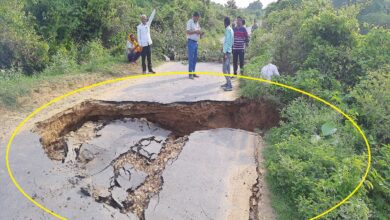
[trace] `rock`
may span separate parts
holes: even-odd
[[[114,171],[113,167],[109,166],[109,167],[102,171],[103,172],[98,173],[95,175],[91,176],[91,183],[93,186],[94,187],[102,187],[109,188],[113,183]]]
[[[143,151],[144,150],[149,153],[149,155],[156,157],[157,157],[157,156],[160,152],[163,146],[163,144],[162,143],[152,142],[150,145],[143,147]],[[153,159],[152,157],[151,159]]]
[[[114,187],[111,192],[112,198],[122,209],[123,207],[123,206],[122,202],[126,201],[128,196],[128,194],[125,189],[118,187]]]
[[[66,148],[67,146],[66,152],[66,156],[64,160],[65,163],[71,162],[71,163],[75,162],[78,153],[80,148],[81,144],[75,143],[71,140],[68,140],[67,143]]]
[[[155,137],[151,137],[151,138],[146,139],[139,142],[140,143],[132,148],[132,149],[150,160],[152,160],[156,159],[161,150],[163,146],[163,145],[161,140],[157,140]]]
[[[164,55],[163,55],[165,59],[166,62],[169,62],[170,60],[170,58],[168,56]]]
[[[84,195],[87,196],[91,196],[91,190],[90,186],[84,186],[80,188],[80,192]]]
[[[136,170],[131,166],[129,166],[125,168],[126,172],[122,169],[120,172],[120,174],[116,180],[121,187],[127,190],[128,189],[134,190],[140,186],[141,184],[145,182],[147,175],[145,172]],[[130,175],[129,173],[130,171]]]
[[[79,156],[79,160],[84,163],[87,163],[93,160],[95,157],[94,155],[90,150],[81,148],[81,150]]]
[[[110,196],[111,194],[108,189],[108,188],[97,186],[95,188],[94,186],[93,192],[93,196],[96,198],[100,198],[98,197],[105,198],[106,198]]]
[[[130,220],[139,220],[139,218],[134,214],[130,212],[127,214],[127,215],[129,219]]]

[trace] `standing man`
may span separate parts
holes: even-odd
[[[187,25],[186,32],[188,41],[187,44],[188,48],[188,52],[189,72],[190,72],[189,77],[190,79],[194,79],[194,77],[200,77],[191,73],[195,72],[197,60],[198,52],[198,42],[201,37],[203,33],[199,24],[200,14],[197,12],[195,12],[192,17],[187,23]]]
[[[155,16],[156,12],[156,10],[154,10],[149,18],[145,15],[141,15],[141,24],[137,26],[137,35],[139,44],[142,48],[142,54],[141,52],[142,60],[142,68],[144,75],[146,72],[146,65],[145,60],[147,57],[148,69],[149,73],[155,73],[155,70],[154,72],[152,66],[151,49],[152,41],[150,33],[150,30],[151,24]]]
[[[233,30],[230,25],[231,25],[231,21],[229,17],[225,17],[224,22],[225,27],[225,31],[223,49],[223,73],[226,74],[230,74],[230,57],[231,57],[234,40],[234,34]],[[226,91],[232,91],[233,89],[231,81],[231,79],[229,76],[225,76],[226,80],[226,84],[221,87]]]
[[[232,27],[234,31],[234,28],[236,28],[237,24],[237,17],[233,22]]]
[[[254,22],[251,30],[252,32],[252,33],[259,28],[259,26],[256,19],[254,19],[254,21],[252,22]]]
[[[249,42],[249,37],[246,29],[243,25],[243,20],[241,17],[237,17],[237,26],[234,30],[234,35],[233,56],[233,63],[234,75],[237,75],[238,67],[238,60],[240,63],[240,73],[243,74],[244,72],[244,68],[245,48],[246,44]]]

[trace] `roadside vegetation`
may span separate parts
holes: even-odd
[[[0,37],[0,106],[7,107],[17,107],[19,97],[28,95],[32,88],[39,87],[40,83],[56,77],[53,83],[61,84],[62,76],[90,74],[98,73],[112,73],[117,65],[125,64],[125,45],[128,34],[136,32],[136,26],[140,23],[139,18],[141,14],[149,15],[153,9],[157,8],[157,16],[152,24],[153,52],[153,57],[157,62],[163,60],[167,57],[177,60],[186,60],[186,40],[185,31],[186,23],[194,11],[199,11],[202,17],[201,23],[206,34],[200,45],[199,57],[201,61],[220,61],[221,39],[223,35],[223,19],[225,15],[235,16],[243,14],[244,10],[234,8],[213,3],[209,0],[197,0],[193,1],[179,0],[152,0],[148,1],[140,0],[36,0],[9,1],[0,0],[0,27],[2,31]],[[250,6],[250,11],[245,12],[249,20],[263,11],[255,5]]]
[[[371,7],[372,1],[359,4],[343,4],[336,10],[330,1],[318,0],[311,1],[282,0],[269,6],[266,11],[262,28],[255,32],[249,50],[250,61],[245,70],[251,76],[259,77],[259,68],[267,64],[270,59],[280,68],[281,76],[275,80],[312,93],[338,106],[357,121],[362,127],[369,139],[372,149],[372,166],[370,174],[357,194],[339,208],[324,217],[327,219],[389,219],[390,207],[390,133],[388,129],[390,122],[389,112],[390,108],[390,30],[380,25],[367,25],[366,19],[360,20],[362,12]],[[255,99],[266,97],[279,104],[282,118],[280,126],[267,132],[266,137],[268,147],[265,153],[268,172],[268,180],[273,196],[273,205],[280,219],[307,219],[320,214],[346,197],[359,183],[367,165],[367,154],[364,142],[349,122],[336,112],[320,103],[291,91],[280,88],[242,80],[240,93],[245,97]],[[371,27],[362,35],[360,27]]]
[[[372,168],[367,180],[357,194],[339,208],[327,215],[324,219],[361,219],[384,220],[389,219],[390,207],[390,133],[388,128],[390,123],[390,59],[389,0],[354,1],[346,0],[280,0],[263,11],[258,2],[243,10],[237,8],[234,0],[225,6],[213,3],[209,0],[40,0],[0,0],[0,103],[0,107],[19,108],[21,97],[28,97],[31,92],[40,88],[43,84],[56,85],[75,82],[79,79],[97,74],[112,77],[120,75],[114,67],[125,64],[124,49],[127,34],[136,32],[140,14],[149,14],[155,7],[158,15],[152,25],[153,55],[156,60],[163,60],[165,56],[181,60],[186,59],[185,24],[193,11],[199,11],[202,16],[201,22],[206,34],[200,45],[199,58],[203,61],[216,61],[220,60],[221,40],[223,33],[223,17],[228,16],[246,15],[247,25],[251,25],[253,18],[263,16],[262,27],[254,32],[247,52],[249,60],[244,73],[259,78],[259,68],[267,64],[270,59],[278,66],[282,76],[276,80],[312,93],[338,106],[356,120],[366,133],[372,148]],[[279,126],[267,132],[266,164],[268,171],[268,184],[271,188],[273,205],[280,219],[305,219],[313,217],[334,205],[351,192],[361,179],[367,164],[365,143],[350,123],[328,107],[291,91],[250,81],[242,81],[240,91],[242,96],[252,99],[268,98],[278,104],[283,119]],[[71,82],[64,80],[68,77],[75,79]]]

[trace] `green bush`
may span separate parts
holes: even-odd
[[[330,78],[334,78],[342,83],[343,87],[350,87],[357,83],[359,78],[363,75],[362,69],[355,57],[352,56],[352,52],[349,48],[341,47],[337,47],[326,45],[319,45],[314,48],[309,54],[303,65],[303,69],[315,69],[322,73]]]
[[[32,82],[34,80],[34,76],[25,76],[22,69],[10,68],[11,69],[0,70],[0,105],[5,106],[12,109],[18,106],[18,97],[22,96],[29,92],[31,88]],[[15,85],[19,85],[16,88]]]
[[[359,64],[367,71],[372,71],[383,68],[387,64],[389,63],[390,57],[390,53],[387,51],[390,51],[390,30],[381,28],[375,28],[371,30],[367,35],[361,35],[358,46],[354,50],[355,55],[358,59]]]
[[[45,68],[48,63],[49,59],[48,53],[49,47],[47,43],[43,42],[33,29],[32,26],[30,17],[26,16],[22,11],[23,3],[14,1],[4,1],[0,8],[0,29],[2,30],[0,33],[0,69],[5,69],[14,68],[21,69],[26,73],[30,75]]]
[[[265,65],[265,58],[272,57],[281,72],[281,77],[274,80],[312,93],[328,101],[342,109],[360,124],[367,136],[372,147],[372,169],[364,185],[357,194],[337,209],[326,215],[324,219],[388,219],[390,203],[389,168],[389,142],[388,119],[390,90],[388,61],[389,33],[385,28],[374,28],[365,35],[360,35],[357,17],[361,8],[353,6],[335,10],[325,1],[295,1],[284,0],[270,5],[263,26],[253,37],[248,50],[251,58],[246,67],[246,74],[258,77],[260,68]],[[266,163],[269,171],[267,179],[270,183],[273,194],[273,205],[280,219],[306,219],[314,216],[333,206],[352,191],[357,186],[366,168],[366,147],[361,137],[352,124],[343,118],[335,111],[297,93],[274,86],[269,86],[254,82],[243,81],[240,86],[241,95],[253,99],[266,98],[277,102],[281,108],[282,121],[279,127],[270,130],[265,136],[268,146],[266,153]]]
[[[62,74],[70,73],[71,72],[77,68],[76,56],[77,54],[77,49],[74,48],[75,51],[69,51],[64,48],[60,48],[57,52],[52,58],[52,60],[49,66],[45,69],[44,73],[51,75]]]
[[[313,217],[331,207],[351,192],[357,185],[362,175],[366,165],[364,156],[354,156],[354,144],[362,142],[355,130],[349,138],[345,140],[344,135],[353,132],[349,124],[344,125],[340,115],[328,108],[308,102],[301,98],[292,102],[283,110],[281,115],[284,120],[279,127],[271,130],[266,137],[267,142],[273,146],[266,150],[267,164],[271,183],[277,186],[277,190],[282,191],[284,196],[291,200],[298,211],[300,217],[304,219]],[[366,204],[358,199],[349,203],[342,209],[336,210],[327,216],[327,218],[336,218],[352,214],[360,219],[368,219],[368,209]],[[334,132],[328,133],[324,128],[328,123]],[[361,197],[365,197],[365,190],[359,192]]]
[[[79,53],[78,58],[80,64],[86,71],[90,71],[91,72],[96,71],[103,66],[114,59],[110,54],[108,50],[104,48],[99,40],[95,40],[97,41],[92,41],[87,43],[87,44],[82,47]]]
[[[368,73],[358,85],[357,85],[352,92],[352,96],[357,100],[355,105],[359,115],[359,120],[373,137],[375,137],[376,143],[390,143],[390,135],[388,127],[390,123],[390,90],[387,88],[390,88],[390,66],[385,66],[383,69],[373,72]]]

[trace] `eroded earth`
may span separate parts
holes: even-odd
[[[235,91],[226,93],[220,88],[225,78],[203,75],[192,82],[185,75],[149,77],[145,79],[124,81],[76,94],[53,105],[36,115],[14,139],[9,155],[13,175],[26,193],[43,206],[68,219],[210,219],[275,219],[270,203],[267,187],[264,178],[265,171],[261,153],[264,145],[258,131],[275,126],[280,121],[275,106],[264,100],[253,102],[238,99]],[[0,190],[0,206],[5,208],[0,214],[0,219],[54,219],[54,217],[35,206],[20,193],[9,178],[4,165],[5,151],[1,149]],[[177,63],[167,63],[158,68],[157,72],[186,71],[188,66]],[[199,63],[198,71],[220,72],[221,64]],[[233,82],[237,89],[238,80]]]
[[[49,159],[60,161],[77,174],[73,178],[74,186],[85,196],[90,197],[96,202],[105,204],[123,213],[139,219],[178,219],[184,217],[192,219],[207,217],[213,219],[236,219],[246,215],[250,219],[257,219],[259,195],[259,174],[256,147],[258,139],[255,134],[246,134],[238,141],[233,138],[224,145],[211,145],[201,141],[192,143],[187,153],[181,154],[189,140],[190,135],[199,132],[214,129],[238,129],[252,132],[256,129],[267,129],[277,125],[279,118],[274,106],[265,101],[254,102],[241,99],[234,101],[204,101],[163,104],[152,102],[135,102],[87,101],[37,124],[36,131],[41,136],[40,141]],[[170,194],[179,193],[189,198],[199,197],[199,193],[210,199],[199,198],[190,210],[182,205],[184,201],[171,198]],[[194,178],[202,178],[212,188],[196,185],[189,188]],[[202,201],[211,201],[210,205],[202,204],[200,210],[196,203]],[[212,137],[219,141],[220,138],[230,138],[236,136],[234,132],[224,137]],[[226,201],[211,205],[223,195]],[[159,196],[161,191],[166,194],[160,205]],[[175,180],[164,190],[165,181]],[[191,168],[191,164],[195,164],[200,167]],[[237,170],[227,172],[229,168]],[[232,130],[225,130],[227,134]],[[220,158],[214,154],[221,154]]]

